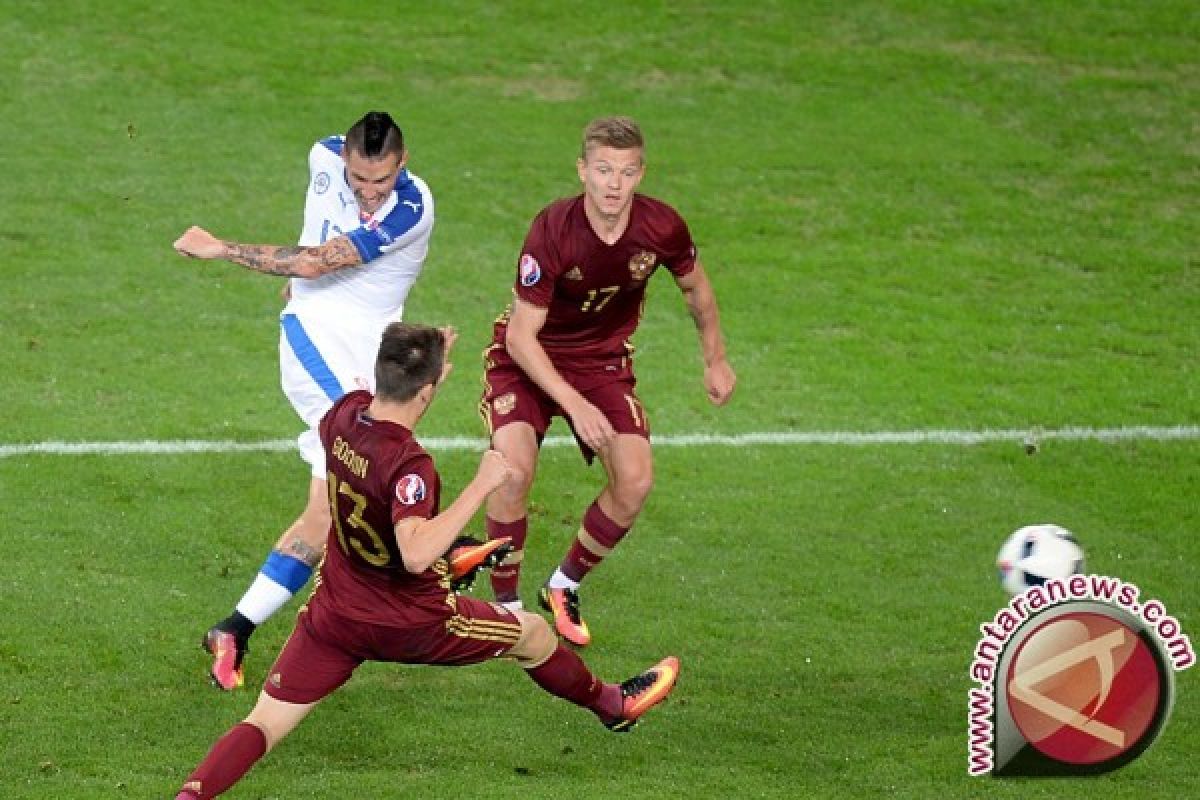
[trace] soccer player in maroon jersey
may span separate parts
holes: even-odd
[[[345,683],[360,664],[366,660],[459,666],[501,657],[513,658],[542,689],[592,711],[611,731],[626,731],[672,691],[680,663],[672,656],[619,685],[596,679],[578,655],[561,644],[543,617],[454,592],[445,555],[491,492],[519,477],[504,455],[492,449],[484,454],[476,474],[457,499],[439,513],[441,483],[432,459],[413,436],[413,428],[425,413],[450,369],[448,353],[455,339],[454,331],[394,322],[384,332],[375,367],[376,395],[354,390],[335,403],[318,427],[326,451],[327,481],[333,518],[319,579],[289,639],[273,665],[253,712],[219,739],[181,788],[175,800],[205,800],[223,793],[305,718],[318,702]]]
[[[647,282],[660,265],[672,275],[696,324],[703,356],[705,388],[712,403],[722,406],[730,399],[737,379],[726,357],[715,294],[698,258],[687,224],[671,206],[636,192],[645,170],[643,137],[637,124],[626,116],[595,119],[585,129],[577,169],[583,193],[551,204],[534,218],[519,259],[513,301],[494,327],[493,343],[485,353],[485,387],[480,409],[491,435],[491,443],[515,467],[515,477],[491,495],[486,506],[489,538],[509,537],[514,549],[491,576],[496,599],[511,609],[521,608],[517,583],[527,531],[527,502],[542,440],[553,416],[566,418],[588,463],[599,455],[607,482],[584,514],[575,540],[538,597],[542,606],[553,614],[557,631],[574,645],[587,645],[592,635],[579,613],[578,584],[611,552],[637,519],[654,480],[647,416],[636,394],[630,339],[640,320]]]

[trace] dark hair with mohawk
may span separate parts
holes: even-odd
[[[405,150],[403,132],[386,111],[369,111],[348,130],[345,140],[345,148],[373,159],[389,154],[402,154]]]

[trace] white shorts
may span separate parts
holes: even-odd
[[[359,389],[374,391],[374,366],[382,333],[388,321],[366,321],[352,318],[332,320],[310,314],[298,314],[286,309],[280,316],[281,330],[279,346],[282,389],[296,412],[309,427],[297,440],[301,456],[310,466],[314,478],[324,479],[326,475],[325,456],[317,428],[321,419],[335,401],[347,392]]]

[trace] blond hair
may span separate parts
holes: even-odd
[[[632,118],[625,116],[613,116],[594,119],[584,128],[581,157],[586,159],[589,151],[597,147],[609,147],[622,150],[635,149],[644,149],[644,138],[638,125]]]

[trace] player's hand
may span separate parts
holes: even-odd
[[[508,482],[515,482],[518,477],[518,471],[499,450],[489,449],[483,454],[477,474],[477,479],[481,480],[489,492],[493,491]]]
[[[704,378],[707,393],[710,400],[714,405],[721,406],[728,402],[734,391],[736,384],[736,375],[727,360],[721,359],[705,367]]]
[[[568,411],[574,431],[587,446],[594,451],[599,452],[607,448],[615,438],[616,432],[609,420],[598,408],[589,402],[581,399],[578,405]]]
[[[191,257],[205,259],[216,259],[224,257],[227,249],[225,243],[204,229],[197,226],[192,226],[174,242],[173,248],[180,254]]]
[[[457,340],[458,336],[457,330],[451,326],[447,326],[439,328],[444,341],[444,357],[442,370],[436,385],[441,386],[449,376],[453,369],[453,365],[450,359],[450,352]]]

